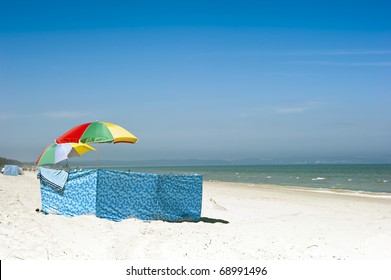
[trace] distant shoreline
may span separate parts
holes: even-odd
[[[213,166],[146,166],[142,167],[130,166],[71,166],[69,170],[82,169],[110,169],[141,173],[164,174],[202,174],[204,182],[222,182],[243,184],[268,185],[279,187],[311,189],[320,192],[350,192],[358,194],[362,193],[391,194],[391,165],[385,164],[372,164],[348,165],[343,165],[235,165]]]
[[[284,191],[294,191],[316,193],[352,196],[371,198],[378,198],[391,199],[391,193],[387,193],[363,191],[357,191],[337,189],[330,189],[314,188],[295,186],[289,186],[270,184],[257,184],[247,183],[229,182],[210,180],[208,181],[204,181],[204,183],[217,186],[221,184],[227,186],[247,188],[251,188],[258,189],[256,188],[269,189],[274,189]]]

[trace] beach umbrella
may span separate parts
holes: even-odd
[[[107,122],[100,122],[96,121],[82,124],[73,128],[61,136],[56,139],[56,143],[60,144],[61,143],[115,143],[113,144],[122,143],[136,143],[139,139],[125,129],[118,125]]]
[[[67,159],[71,157],[80,156],[85,153],[96,149],[87,144],[81,143],[68,143],[60,144],[54,143],[45,148],[36,161],[36,165],[41,166],[39,165],[54,164]]]
[[[65,133],[61,136],[56,139],[56,143],[115,143],[113,144],[122,143],[128,143],[132,144],[137,142],[138,138],[128,131],[122,127],[113,123],[96,121],[82,124],[75,127]],[[97,166],[99,162],[99,153],[97,148]]]

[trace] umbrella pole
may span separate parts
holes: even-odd
[[[96,148],[97,154],[97,158],[96,167],[99,168],[99,149],[98,148],[99,144],[97,142]]]

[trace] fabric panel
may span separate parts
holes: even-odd
[[[40,186],[41,190],[42,210],[44,213],[58,214],[66,216],[73,216],[91,214],[96,214],[96,197],[97,175],[97,170],[86,170],[84,171],[73,171],[69,173],[68,181],[66,183],[62,192],[58,192],[47,186],[41,181]]]
[[[150,174],[98,169],[100,170],[88,170],[70,173],[63,192],[59,193],[46,186],[41,179],[42,208],[44,212],[71,216],[87,214],[93,214],[101,218],[118,221],[132,217],[144,220],[189,221],[199,221],[201,216],[202,196],[202,175],[194,175]]]
[[[153,220],[158,209],[158,204],[156,195],[157,189],[158,175],[153,174],[137,173],[109,170],[100,170],[99,175],[97,193],[97,216],[103,218],[118,221],[128,218],[133,217],[144,220]]]

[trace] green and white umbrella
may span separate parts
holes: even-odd
[[[45,149],[40,155],[36,162],[36,166],[54,164],[67,159],[71,157],[81,156],[83,154],[95,150],[94,148],[87,144],[81,143],[68,143],[60,144],[54,143],[45,148]]]

